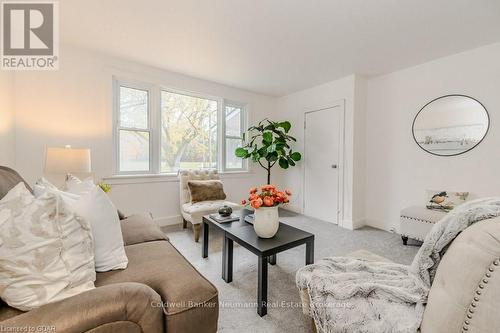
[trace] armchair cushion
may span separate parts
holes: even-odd
[[[194,224],[198,224],[202,222],[202,217],[205,215],[217,212],[221,206],[226,205],[234,209],[237,208],[241,208],[238,204],[223,200],[212,200],[208,201],[205,201],[193,203],[186,203],[182,205],[182,211],[184,218]]]
[[[168,240],[168,238],[159,228],[153,220],[150,214],[136,214],[121,220],[121,227],[123,238],[125,245],[131,245],[139,243],[148,242],[158,240]]]

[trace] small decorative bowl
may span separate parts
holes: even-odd
[[[227,217],[231,215],[233,211],[232,208],[226,205],[220,207],[218,211],[219,214],[223,217]]]

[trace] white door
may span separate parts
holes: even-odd
[[[340,177],[343,140],[343,106],[339,105],[333,107],[305,113],[305,143],[304,198],[304,214],[322,220],[338,224],[339,214],[339,202],[341,178]]]

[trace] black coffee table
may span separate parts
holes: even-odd
[[[268,263],[272,265],[276,264],[276,254],[306,243],[305,265],[314,263],[314,235],[281,222],[277,233],[273,238],[267,239],[259,238],[256,234],[252,225],[246,222],[241,217],[240,221],[225,223],[218,223],[208,215],[203,217],[203,235],[202,258],[208,257],[209,226],[215,227],[224,233],[222,272],[222,278],[228,283],[232,282],[233,264],[233,242],[236,242],[258,256],[258,305],[257,312],[261,317],[267,314]]]

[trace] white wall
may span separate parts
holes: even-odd
[[[425,203],[425,189],[469,191],[475,196],[500,195],[500,154],[500,43],[491,45],[451,56],[369,80],[368,85],[367,106],[366,159],[366,209],[368,224],[388,230],[392,227],[399,231],[399,211],[406,206]],[[439,96],[454,93],[469,95],[479,100],[488,110],[491,120],[489,132],[483,142],[471,151],[459,156],[449,157],[434,156],[420,149],[413,140],[411,130],[412,121],[419,109],[429,101]]]
[[[15,135],[14,112],[14,72],[0,71],[0,165],[15,167]]]
[[[498,126],[500,103],[500,43],[498,43],[382,76],[367,79],[354,75],[276,99],[189,77],[65,46],[61,50],[60,70],[55,72],[17,72],[14,79],[10,73],[0,72],[0,164],[16,163],[16,167],[31,183],[42,174],[44,147],[71,144],[76,147],[91,147],[94,173],[97,179],[112,175],[112,76],[116,75],[218,96],[249,103],[251,121],[257,121],[267,116],[275,120],[289,120],[293,123],[292,133],[298,140],[296,150],[303,152],[303,112],[330,106],[340,100],[345,100],[346,132],[344,227],[353,228],[366,224],[387,230],[398,227],[400,209],[413,204],[424,204],[426,189],[442,189],[472,192],[473,196],[498,195],[500,187],[498,148],[500,141]],[[435,97],[453,93],[466,94],[478,99],[487,107],[491,118],[491,127],[486,139],[475,149],[463,155],[452,157],[437,157],[422,151],[414,142],[410,131],[413,118],[421,107]],[[111,195],[117,206],[130,213],[148,210],[165,221],[178,221],[178,183],[168,178],[152,182],[134,182],[114,185]],[[277,166],[273,171],[273,182],[291,189],[297,194],[292,198],[291,209],[302,210],[302,163],[283,172]],[[252,174],[228,176],[224,179],[229,198],[236,201],[246,196],[248,186],[266,182],[261,168],[255,167]],[[11,109],[14,104],[16,112],[15,143]],[[12,83],[15,89],[15,104],[12,98]]]
[[[365,83],[364,79],[354,75],[337,80],[279,98],[277,104],[277,109],[280,113],[277,120],[290,120],[293,125],[291,134],[297,138],[296,150],[304,153],[304,132],[303,125],[305,112],[330,107],[340,100],[345,101],[345,138],[344,173],[344,219],[340,224],[347,228],[355,228],[360,226],[364,217],[364,204],[353,203],[353,198],[358,198],[363,193],[353,193],[354,189],[360,190],[364,188],[362,176],[357,180],[359,184],[354,185],[354,173],[360,173],[364,175],[364,167],[360,164],[355,169],[354,164],[362,162],[364,158],[354,157],[354,147],[363,151],[364,141],[354,140],[355,131],[364,131],[364,103]],[[303,199],[302,195],[303,189],[303,163],[299,163],[296,167],[283,171],[278,172],[277,180],[280,185],[291,189],[298,194],[291,199],[291,209],[301,212]],[[359,112],[361,116],[355,116],[355,111]],[[358,211],[354,212],[354,206]],[[355,96],[357,91],[359,97]]]
[[[366,135],[367,127],[366,129],[367,85],[367,79],[356,74],[355,79],[354,94],[353,125],[352,168],[352,214],[353,228],[359,228],[366,224],[366,177]]]
[[[74,147],[89,147],[92,151],[92,168],[95,179],[112,176],[112,77],[115,75],[126,78],[161,84],[169,87],[213,95],[247,103],[250,114],[250,121],[261,120],[274,110],[275,99],[222,85],[169,72],[63,45],[60,54],[60,70],[47,72],[17,72],[15,82],[16,114],[16,168],[29,182],[33,182],[43,174],[43,162],[45,147],[50,146],[62,146],[69,143]],[[110,194],[116,205],[127,214],[136,212],[151,211],[154,216],[164,221],[179,221],[178,201],[178,182],[163,178],[160,182],[129,182],[125,184],[114,184]],[[224,182],[229,199],[238,201],[246,196],[246,189],[258,182],[265,183],[265,177],[257,167],[250,175],[232,175],[225,178]]]

